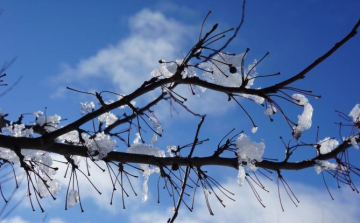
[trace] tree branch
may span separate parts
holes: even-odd
[[[147,155],[135,154],[114,151],[109,153],[104,159],[104,161],[111,162],[111,161],[125,163],[142,163],[157,166],[161,165],[168,166],[176,165],[181,166],[191,166],[198,167],[211,165],[218,166],[231,167],[237,169],[238,167],[238,158],[228,158],[212,156],[204,157],[157,157]],[[66,156],[74,155],[86,157],[89,157],[87,147],[58,143],[44,144],[41,138],[9,137],[11,136],[0,135],[0,146],[12,150],[16,147],[24,149],[36,149],[48,152],[55,153]],[[326,154],[316,156],[310,159],[299,162],[277,162],[266,160],[254,163],[258,167],[274,170],[299,170],[311,167],[315,165],[315,160],[327,160],[338,157],[336,156],[352,146],[350,142],[344,140],[337,148]],[[360,134],[357,135],[357,142],[360,142]]]

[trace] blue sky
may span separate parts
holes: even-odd
[[[206,23],[208,28],[218,21],[221,30],[237,25],[241,15],[241,1],[127,1],[20,1],[2,0],[0,6],[3,11],[0,17],[0,63],[16,58],[16,62],[7,70],[6,82],[11,85],[21,78],[20,82],[9,92],[0,98],[0,108],[14,120],[21,114],[47,109],[47,114],[57,114],[69,120],[65,124],[81,116],[79,102],[95,100],[89,97],[65,90],[66,85],[86,91],[109,90],[127,94],[150,77],[150,72],[157,67],[159,59],[172,60],[181,58],[196,42],[201,22],[208,10],[214,11]],[[343,3],[322,0],[302,1],[277,1],[256,0],[247,2],[245,22],[238,36],[226,51],[240,54],[250,47],[248,63],[260,58],[269,50],[270,54],[257,68],[258,74],[268,74],[280,71],[283,76],[255,81],[255,87],[265,87],[296,74],[313,61],[349,32],[359,17],[360,1],[353,0]],[[263,209],[257,202],[247,184],[241,188],[236,185],[236,170],[209,167],[213,175],[235,192],[236,204],[227,199],[225,209],[214,204],[215,216],[208,216],[202,196],[198,195],[198,206],[193,213],[182,210],[179,222],[223,222],[237,222],[241,220],[248,222],[285,222],[290,220],[313,222],[330,221],[345,222],[358,222],[360,197],[346,188],[337,191],[335,182],[328,180],[336,199],[332,202],[325,189],[321,177],[312,169],[294,173],[283,173],[302,202],[297,209],[285,198],[285,213],[279,206],[275,184],[268,181],[269,195],[264,194],[263,200],[267,207]],[[360,37],[356,36],[304,79],[292,86],[314,91],[321,99],[309,98],[314,108],[313,128],[305,133],[302,139],[315,143],[316,126],[320,126],[320,139],[330,136],[337,137],[338,127],[332,123],[339,121],[335,109],[348,113],[359,100],[358,94],[359,58]],[[263,112],[263,108],[251,103],[243,102],[260,128],[256,134],[250,133],[251,123],[239,107],[227,101],[224,95],[207,92],[198,99],[189,99],[189,106],[200,112],[208,115],[200,136],[204,138],[210,138],[210,142],[198,149],[198,155],[210,155],[221,138],[234,127],[239,131],[243,130],[256,141],[264,140],[266,145],[265,156],[282,158],[284,149],[278,137],[282,136],[288,141],[291,137],[291,132],[280,113],[274,116],[275,122],[271,124]],[[119,195],[112,208],[108,205],[111,193],[110,182],[104,181],[101,173],[93,174],[104,193],[100,198],[84,180],[83,184],[85,213],[81,213],[78,207],[63,211],[64,196],[59,195],[56,203],[47,198],[43,203],[48,215],[45,222],[108,222],[121,220],[125,222],[164,222],[171,214],[171,203],[166,199],[160,204],[156,203],[156,186],[150,183],[150,197],[146,204],[141,204],[141,196],[127,198],[127,210],[123,212]],[[170,144],[184,144],[192,141],[198,120],[188,115],[179,108],[180,115],[175,113],[170,117],[168,105],[161,105],[157,111],[166,133],[159,143],[160,148]],[[3,222],[40,222],[44,215],[38,210],[33,213],[27,199]],[[302,110],[283,102],[285,111],[295,121]],[[306,150],[298,158],[312,157],[312,151]],[[140,195],[142,178],[135,184]],[[350,152],[356,158],[360,158],[356,151]],[[20,193],[15,199],[21,199]],[[62,191],[67,190],[64,184]]]

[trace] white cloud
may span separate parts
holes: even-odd
[[[128,37],[119,41],[116,45],[109,45],[107,48],[99,50],[94,56],[81,60],[78,64],[73,67],[67,64],[62,64],[63,72],[53,79],[56,83],[60,83],[89,82],[91,77],[101,78],[105,78],[111,81],[116,90],[122,93],[130,93],[142,84],[142,82],[150,78],[150,72],[157,67],[157,61],[163,58],[170,60],[180,57],[182,48],[187,41],[185,40],[193,34],[193,28],[173,20],[167,18],[160,12],[155,12],[148,9],[144,9],[129,19],[129,27],[130,31]],[[65,92],[57,90],[53,97],[58,97]]]
[[[59,218],[52,218],[54,219],[50,219],[49,222],[50,223],[66,223],[66,222]]]
[[[300,202],[296,208],[289,198],[284,190],[281,191],[283,204],[286,211],[282,212],[279,201],[277,190],[277,185],[274,183],[266,183],[266,187],[271,193],[258,190],[266,207],[265,209],[260,205],[254,196],[250,188],[247,184],[242,187],[238,186],[234,179],[222,185],[237,195],[235,195],[236,203],[224,198],[226,208],[222,207],[212,194],[210,197],[210,203],[215,215],[210,216],[201,190],[197,195],[197,205],[192,213],[188,211],[185,207],[182,208],[176,222],[180,223],[213,222],[225,222],[229,223],[236,222],[249,222],[256,223],[267,222],[271,223],[288,222],[342,222],[353,223],[358,222],[359,216],[359,197],[347,187],[343,190],[339,190],[333,189],[332,192],[335,197],[335,201],[332,201],[325,188],[315,188],[311,186],[290,182],[291,187]],[[153,222],[155,218],[157,222],[166,222],[168,218],[173,214],[169,209],[166,214],[155,211],[132,216],[132,222]]]
[[[20,217],[16,216],[16,217],[6,219],[1,221],[0,223],[28,223],[30,222],[26,221]]]

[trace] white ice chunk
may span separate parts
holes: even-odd
[[[264,103],[265,99],[262,97],[256,95],[244,94],[240,94],[241,97],[246,98],[260,105],[262,105]]]
[[[33,112],[33,116],[34,114],[37,118],[38,117],[43,115],[43,112],[41,111],[35,111],[37,112]]]
[[[238,175],[237,179],[238,177],[238,182],[239,186],[242,186],[245,179],[246,175],[244,168],[242,165],[239,165],[238,169],[239,171],[238,170]]]
[[[163,130],[162,129],[161,125],[157,118],[153,116],[151,117],[149,117],[149,119],[153,124],[156,129],[156,132],[161,135]]]
[[[67,205],[70,207],[72,207],[76,205],[76,204],[80,202],[80,199],[79,194],[77,190],[71,189],[68,194],[67,199]]]
[[[159,149],[160,148],[153,148],[147,145],[139,143],[137,143],[128,148],[127,152],[129,153],[138,154],[148,155],[152,156],[161,157],[165,157],[165,153],[164,151]]]
[[[331,152],[333,150],[338,147],[339,143],[336,139],[332,139],[329,137],[327,137],[322,140],[318,142],[318,145],[320,145],[319,152],[320,150],[320,154],[325,154]]]
[[[82,103],[83,102],[80,102],[81,108],[80,113],[82,114],[89,113],[93,111],[94,111],[95,107],[95,106],[94,102],[91,101],[90,103],[86,102]]]
[[[268,106],[266,110],[264,112],[265,115],[269,115],[270,116],[276,113],[277,111],[275,107],[270,105],[271,106]]]
[[[58,137],[57,140],[58,142],[63,143],[67,142],[70,143],[78,143],[80,142],[79,137],[78,131],[74,130],[72,131],[71,131],[65,134]]]
[[[300,115],[298,115],[298,123],[297,125],[293,127],[293,134],[296,139],[298,139],[301,135],[303,131],[307,130],[311,127],[312,123],[312,120],[313,108],[310,103],[309,103],[307,98],[303,95],[299,94],[294,94],[293,93],[292,98],[296,101],[294,102],[304,107],[304,110],[302,114]]]
[[[111,125],[117,121],[118,119],[114,114],[110,112],[107,112],[103,114],[98,117],[99,122],[104,123],[105,123],[105,127],[107,127]]]
[[[303,95],[299,94],[294,94],[293,93],[292,98],[296,101],[294,102],[300,105],[304,105],[308,103],[308,99]]]
[[[354,136],[350,138],[350,139],[352,145],[355,149],[359,149],[360,148],[357,142],[358,136]]]
[[[50,194],[51,193],[53,195],[59,194],[61,189],[61,185],[59,181],[55,179],[52,180],[48,179],[46,183],[47,184],[46,186],[42,180],[38,180],[37,184],[37,188],[39,192],[41,197],[44,198],[48,197]]]
[[[360,122],[360,105],[358,104],[357,103],[351,111],[349,115],[350,116],[353,118],[354,123],[356,123]]]
[[[0,158],[7,160],[10,162],[12,162],[18,164],[20,163],[19,159],[15,152],[9,149],[0,147]]]
[[[167,153],[168,153],[170,157],[174,157],[174,153],[176,153],[176,152],[178,148],[178,147],[174,145],[169,145],[171,146],[167,146]]]
[[[38,125],[44,128],[46,131],[51,132],[57,130],[57,127],[60,122],[61,118],[60,116],[55,114],[54,116],[43,116],[38,113],[37,115],[38,115],[34,124]]]
[[[38,163],[42,163],[37,167],[40,173],[40,171],[43,173],[48,176],[52,176],[55,175],[56,171],[52,168],[49,168],[52,166],[53,162],[52,158],[51,153],[39,150],[31,149],[23,149],[22,148],[21,153],[24,157],[25,160],[30,160],[35,161]]]
[[[203,75],[210,81],[216,84],[229,87],[239,87],[242,83],[242,79],[241,75],[237,71],[240,71],[241,67],[241,61],[244,54],[231,55],[222,53],[219,53],[219,55],[215,56],[213,60],[202,63],[198,66],[202,69],[206,70]],[[230,73],[230,67],[226,64],[230,64],[237,69],[235,73]]]
[[[316,164],[314,167],[317,174],[319,174],[324,170],[336,170],[336,169],[338,165],[335,163],[330,163],[329,161],[323,160],[315,160]]]
[[[6,127],[3,127],[2,130],[4,133],[8,133],[11,135],[9,136],[18,137],[29,137],[34,133],[32,128],[30,129],[25,128],[25,125],[23,124],[16,124],[10,123],[10,125],[6,124]]]
[[[151,145],[155,145],[158,141],[157,134],[153,134],[153,137],[151,139]]]
[[[263,153],[264,153],[265,145],[263,142],[257,143],[253,141],[246,135],[242,133],[241,133],[238,138],[236,144],[237,149],[238,149],[237,153],[239,161],[239,165],[243,164],[241,163],[243,162],[247,162],[247,168],[250,170],[255,171],[256,169],[254,162],[261,162]]]
[[[99,132],[101,133],[97,133],[94,139],[90,139],[88,135],[83,134],[82,136],[85,141],[85,144],[91,154],[93,155],[92,158],[99,160],[105,158],[109,152],[113,151],[116,145],[116,141],[111,139],[109,135],[104,134],[104,132]]]
[[[178,66],[180,66],[181,65],[183,61],[182,59],[179,59],[174,62],[167,62],[164,60],[160,60],[161,62],[159,68],[156,69],[151,72],[151,76],[153,77],[162,78],[168,78],[172,76],[176,73]],[[194,68],[192,67],[188,67],[184,69],[181,75],[182,75],[182,78],[197,76]]]

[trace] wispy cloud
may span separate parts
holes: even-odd
[[[181,23],[165,17],[161,12],[152,11],[148,9],[144,9],[129,19],[129,36],[121,40],[115,45],[109,45],[106,49],[101,49],[93,56],[81,60],[76,66],[71,66],[67,64],[62,64],[62,73],[52,79],[57,83],[68,84],[77,83],[85,86],[89,83],[94,82],[97,78],[101,78],[105,80],[110,80],[110,88],[126,94],[131,92],[141,85],[142,82],[150,78],[150,72],[157,67],[157,61],[163,58],[169,60],[181,57],[181,50],[187,41],[188,37],[192,35],[193,31],[193,27]],[[61,97],[64,93],[64,86],[60,86],[53,97]]]

